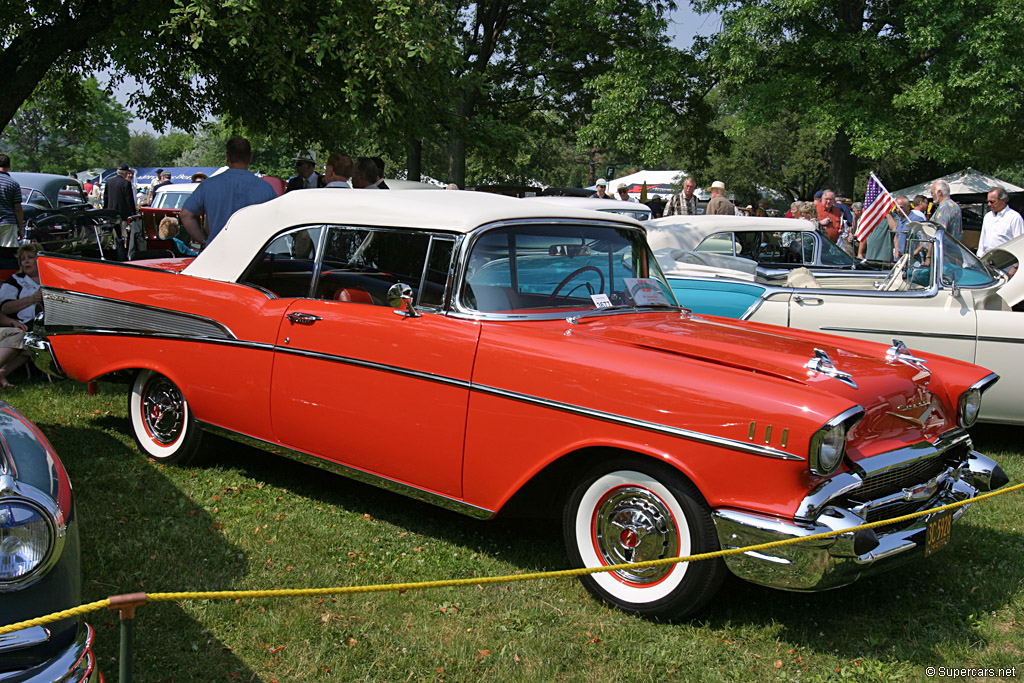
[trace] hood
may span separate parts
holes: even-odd
[[[1024,236],[1019,236],[1002,244],[986,253],[981,257],[981,261],[1002,270],[1008,269],[1015,264],[1020,264],[1024,259]],[[1024,301],[1024,278],[1019,267],[1017,273],[998,289],[998,295],[1005,301],[1008,306],[1012,307]]]
[[[860,405],[866,413],[855,429],[858,433],[902,439],[932,439],[956,426],[956,408],[945,403],[945,394],[937,382],[933,392],[931,372],[925,366],[888,358],[885,345],[840,338],[835,336],[713,317],[694,316],[680,320],[677,316],[621,315],[581,321],[573,330],[573,336],[587,336],[687,358],[695,361],[752,373],[843,398]]]

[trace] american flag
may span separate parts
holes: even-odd
[[[858,241],[864,241],[876,225],[881,222],[890,211],[895,207],[895,203],[891,195],[872,172],[869,178],[864,204],[863,212],[858,223],[855,236]]]

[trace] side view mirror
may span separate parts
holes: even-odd
[[[421,314],[416,310],[413,304],[413,292],[411,287],[404,283],[399,282],[391,286],[387,293],[387,300],[389,305],[394,309],[393,313],[407,317],[420,317]]]
[[[960,292],[959,288],[956,282],[951,278],[944,275],[941,279],[941,283],[943,286],[951,288],[951,296],[958,299]]]

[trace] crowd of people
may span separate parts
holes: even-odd
[[[863,202],[851,202],[849,198],[837,197],[832,189],[816,191],[813,201],[794,201],[784,215],[788,218],[803,219],[851,256],[866,261],[892,263],[906,252],[911,223],[928,220],[943,227],[948,234],[961,241],[963,237],[963,221],[961,208],[950,196],[950,185],[942,179],[931,184],[932,201],[920,194],[911,199],[904,195],[894,197],[894,208],[885,215],[882,221],[859,239],[861,218],[865,208]],[[696,195],[696,180],[688,176],[684,179],[682,191],[672,196],[664,210],[664,215],[743,215],[772,216],[769,199],[761,199],[756,206],[738,207],[727,199],[724,181],[714,181],[708,189],[711,197],[702,211]],[[989,190],[987,198],[988,211],[984,217],[977,252],[979,256],[1005,242],[1024,233],[1024,221],[1019,213],[1009,206],[1009,198],[1005,188],[995,186]]]

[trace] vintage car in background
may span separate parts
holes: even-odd
[[[820,232],[811,228],[809,222],[797,219],[761,217],[711,215],[685,216],[677,215],[646,222],[648,241],[657,256],[669,255],[678,258],[684,254],[687,261],[698,265],[703,262],[718,264],[724,262],[717,256],[734,257],[743,261],[732,261],[738,271],[754,273],[756,268],[788,270],[801,267],[814,268],[879,270],[878,266],[871,266],[858,262]],[[703,259],[703,255],[713,255],[712,259]]]
[[[627,217],[475,192],[374,192],[308,189],[240,210],[195,260],[153,260],[143,266],[44,255],[39,259],[46,313],[27,341],[40,368],[85,382],[102,378],[127,382],[131,430],[142,451],[162,463],[187,463],[197,455],[207,430],[483,519],[506,514],[559,514],[570,561],[579,568],[629,564],[836,530],[838,538],[714,561],[621,569],[581,579],[596,596],[630,612],[661,620],[690,614],[712,598],[727,569],[753,582],[790,590],[830,589],[925,554],[925,537],[948,541],[949,510],[874,531],[848,531],[858,525],[969,498],[1007,481],[997,463],[973,450],[969,433],[985,390],[998,378],[980,367],[888,345],[691,314],[678,306],[637,222]]]
[[[115,211],[92,208],[79,180],[70,177],[52,174],[12,172],[10,176],[21,185],[23,211],[25,224],[20,240],[38,242],[42,250],[103,257],[113,255],[113,227],[118,224],[119,218]],[[0,269],[18,268],[14,258],[15,244],[0,248]]]
[[[36,426],[10,405],[0,401],[0,626],[7,626],[81,605],[81,566],[78,527],[73,491],[66,471],[52,447]],[[79,617],[71,617],[43,626],[28,627],[0,636],[0,681],[35,682],[67,682],[102,681],[92,649],[94,630]]]
[[[817,268],[775,272],[746,272],[723,265],[710,268],[659,254],[659,259],[680,304],[697,313],[712,314],[883,342],[899,339],[919,350],[981,364],[999,374],[1003,379],[988,393],[979,420],[989,422],[1024,425],[1024,365],[1020,362],[1024,339],[1024,312],[1020,311],[1024,293],[1024,276],[1012,274],[1024,253],[1024,240],[1019,238],[1004,244],[979,260],[970,250],[932,223],[913,223],[910,249],[889,271],[848,271]],[[931,268],[933,260],[943,268]]]
[[[177,218],[185,203],[199,183],[189,183],[172,183],[157,188],[152,201],[148,206],[140,206],[139,210],[142,216],[145,235],[147,239],[157,239],[157,228],[163,218],[169,216]],[[259,177],[272,186],[278,196],[282,195],[286,188],[284,181],[280,177],[264,175]]]
[[[589,197],[557,196],[541,195],[534,197],[526,197],[530,201],[540,201],[571,208],[593,210],[624,215],[639,221],[646,221],[652,219],[652,211],[646,204],[622,201],[618,199],[602,199]]]

